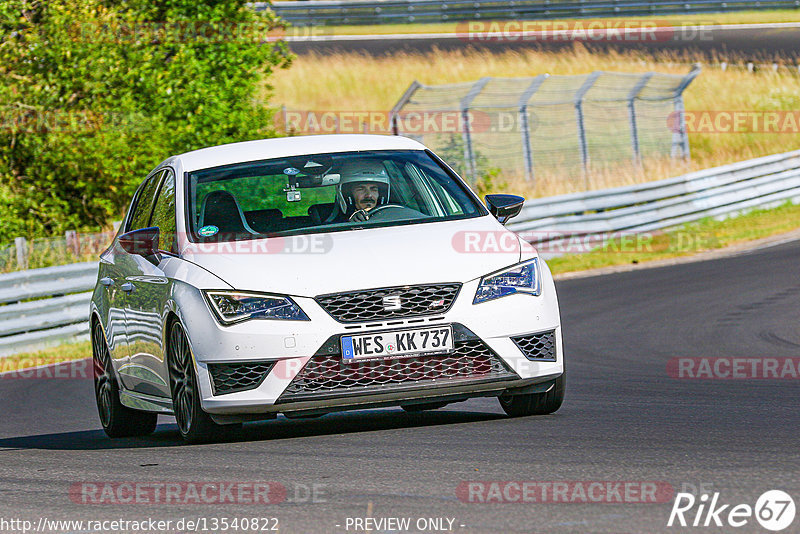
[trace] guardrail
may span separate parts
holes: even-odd
[[[549,243],[548,250],[560,250],[559,244],[578,238],[583,242],[600,241],[603,236],[619,232],[634,233],[648,232],[695,221],[706,217],[723,216],[749,209],[775,207],[788,201],[800,203],[800,150],[797,150],[699,171],[681,176],[638,185],[535,199],[526,202],[520,215],[507,226],[533,243]],[[541,254],[552,257],[555,253]]]
[[[347,25],[436,22],[508,20],[523,19],[533,20],[567,18],[638,16],[721,12],[760,9],[787,9],[800,7],[800,0],[773,0],[754,2],[747,0],[699,0],[690,2],[671,0],[608,0],[604,1],[496,0],[420,0],[346,1],[312,0],[308,1],[282,1],[271,3],[257,2],[252,4],[257,11],[269,7],[285,20],[299,26],[320,25]]]
[[[580,237],[583,243],[619,232],[642,233],[674,226],[711,216],[727,215],[749,209],[773,207],[789,201],[800,203],[800,150],[699,171],[681,176],[639,185],[536,199],[525,202],[522,213],[507,226],[533,242],[556,244]],[[89,339],[88,313],[91,291],[97,279],[97,263],[89,262],[0,275],[0,356],[37,349],[67,341]],[[158,332],[150,327],[154,322],[147,312],[133,316],[131,339],[158,339]],[[557,255],[540,251],[545,258]]]
[[[0,356],[36,350],[65,342],[87,339],[89,333],[88,314],[91,292],[96,282],[98,269],[97,261],[29,270],[0,275]]]

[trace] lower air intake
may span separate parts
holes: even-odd
[[[528,360],[537,361],[556,361],[556,340],[554,331],[550,331],[542,333],[525,335],[511,338]]]
[[[232,363],[208,364],[209,373],[210,372],[214,395],[226,394],[254,389],[259,387],[274,365],[275,362],[249,362],[247,363]]]
[[[312,357],[277,401],[286,402],[373,393],[380,393],[418,387],[447,385],[470,382],[517,379],[518,375],[508,368],[486,344],[479,340],[457,341],[453,352],[449,354],[374,360],[354,362],[344,362],[339,354],[318,354]]]

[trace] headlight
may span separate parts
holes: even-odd
[[[523,293],[538,296],[541,292],[541,284],[538,257],[526,262],[487,276],[482,279],[478,287],[473,302],[475,304],[499,298],[516,293]]]
[[[226,325],[250,319],[310,320],[297,304],[289,297],[241,292],[206,291],[205,294],[219,321]]]

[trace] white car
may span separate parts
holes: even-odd
[[[488,210],[449,166],[418,142],[399,136],[327,135],[260,140],[207,148],[169,158],[152,170],[136,192],[117,237],[101,256],[99,274],[90,309],[97,403],[103,428],[110,437],[145,435],[155,430],[157,414],[174,414],[181,434],[189,443],[213,439],[220,430],[281,413],[288,417],[312,417],[334,411],[398,405],[408,411],[434,409],[473,397],[497,396],[505,412],[512,416],[553,413],[563,401],[565,381],[559,311],[552,275],[535,250],[501,224],[521,211],[523,198],[510,195],[487,195]]]

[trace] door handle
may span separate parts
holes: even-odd
[[[109,277],[104,277],[99,280],[99,282],[104,286],[109,287],[113,285],[115,283],[113,279]]]
[[[125,282],[120,286],[123,291],[127,293],[131,293],[135,288],[133,284],[129,282]]]

